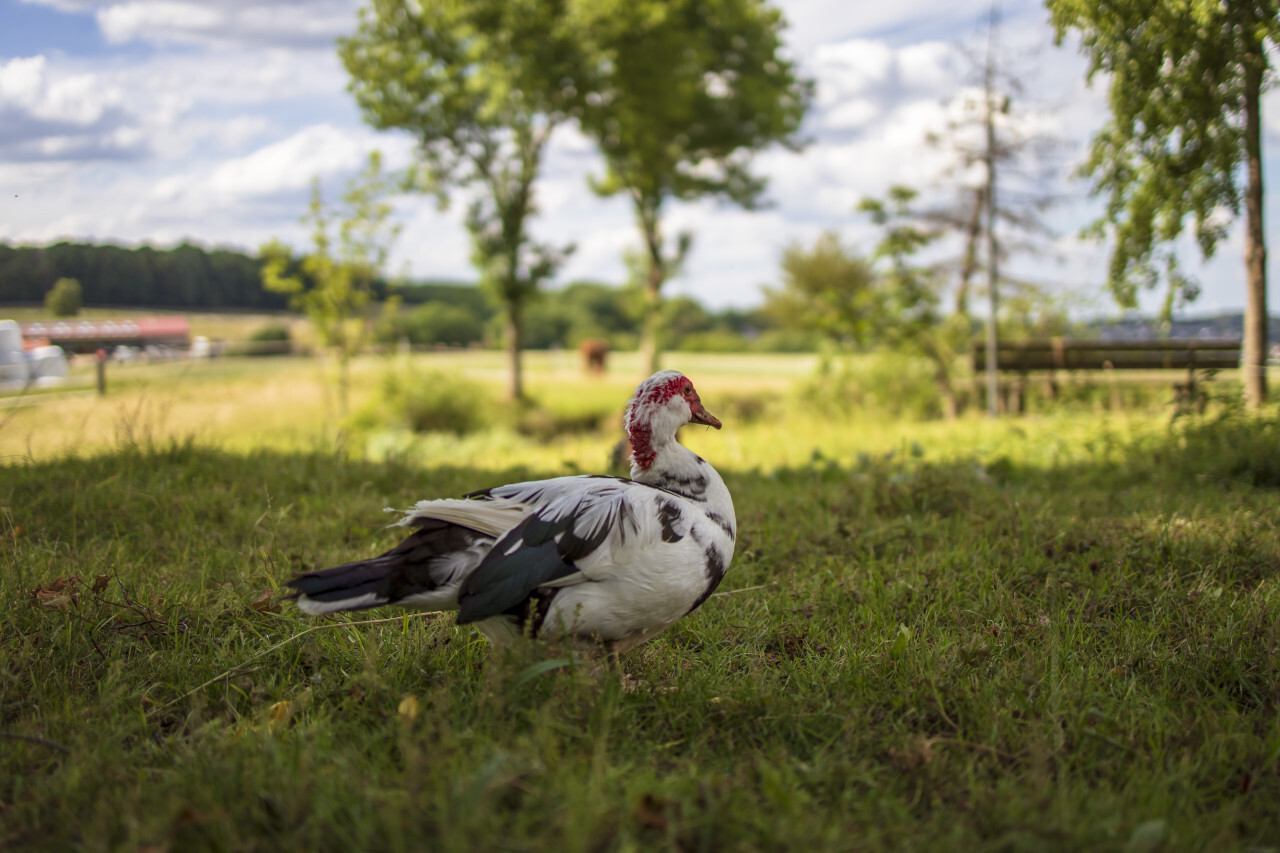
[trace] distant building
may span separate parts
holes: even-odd
[[[1206,315],[1173,319],[1167,326],[1153,318],[1131,314],[1117,319],[1099,319],[1085,323],[1085,329],[1096,333],[1101,340],[1114,341],[1134,340],[1139,341],[1165,338],[1194,339],[1241,340],[1243,336],[1243,315],[1238,313]],[[1269,317],[1268,330],[1268,341],[1280,341],[1280,316]]]
[[[114,320],[74,320],[24,323],[21,327],[23,346],[28,349],[38,346],[58,346],[70,352],[87,353],[103,349],[111,351],[120,346],[144,348],[151,346],[186,350],[191,341],[189,320],[184,315]]]

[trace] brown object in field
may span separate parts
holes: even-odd
[[[605,372],[607,359],[610,348],[608,341],[596,338],[589,338],[582,341],[578,348],[583,360],[584,371],[599,376]]]

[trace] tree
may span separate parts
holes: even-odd
[[[289,295],[291,307],[307,315],[322,344],[336,358],[339,413],[344,418],[349,410],[349,363],[368,338],[370,327],[369,311],[373,285],[385,264],[390,247],[398,235],[400,227],[389,220],[393,209],[386,199],[393,187],[381,170],[381,156],[375,150],[362,173],[350,182],[341,208],[326,207],[318,179],[313,182],[310,208],[303,221],[311,225],[312,250],[296,263],[289,248],[274,240],[261,247],[263,285],[267,290]],[[336,220],[336,234],[330,232]]]
[[[644,364],[651,370],[658,367],[661,288],[678,271],[693,243],[688,231],[669,241],[661,228],[665,203],[713,196],[750,209],[759,202],[765,182],[748,171],[752,154],[776,142],[799,148],[797,133],[813,90],[781,52],[782,15],[762,0],[597,0],[577,6],[596,75],[590,79],[581,119],[583,131],[595,140],[607,164],[606,174],[592,185],[602,196],[624,193],[630,198],[643,243],[639,282],[646,297],[642,349]]]
[[[61,243],[43,247],[26,246],[14,247],[0,244],[0,302],[40,302],[47,296],[50,282],[63,277],[76,279],[81,284],[83,303],[125,306],[196,308],[234,307],[283,309],[287,300],[263,290],[256,258],[222,249],[209,251],[187,245],[159,251],[149,246],[128,249],[116,246]],[[207,265],[208,274],[201,274],[200,266]]]
[[[857,209],[869,215],[875,225],[882,229],[882,236],[872,255],[872,262],[888,266],[884,271],[877,270],[876,286],[880,293],[877,303],[881,313],[876,326],[878,341],[901,351],[913,351],[927,358],[933,367],[935,380],[942,395],[945,415],[952,419],[960,413],[961,402],[954,375],[957,360],[967,346],[971,335],[969,314],[959,311],[944,317],[939,311],[942,292],[946,284],[942,266],[922,264],[913,261],[917,254],[942,236],[945,230],[911,208],[918,194],[912,188],[896,185],[891,187],[886,199],[863,198]],[[966,246],[966,253],[974,251],[971,246]]]
[[[356,35],[340,40],[339,54],[351,78],[349,86],[367,122],[377,128],[407,130],[416,137],[419,163],[417,187],[436,194],[443,206],[453,188],[468,187],[478,190],[464,218],[472,241],[472,260],[484,284],[502,307],[513,399],[523,398],[522,342],[525,311],[541,283],[553,277],[571,249],[533,241],[526,225],[536,210],[533,188],[543,153],[554,128],[566,119],[579,91],[569,82],[583,78],[578,51],[560,0],[374,0],[362,10]]]
[[[968,51],[975,87],[961,96],[959,112],[943,133],[928,134],[928,144],[951,151],[957,158],[947,176],[972,176],[975,166],[981,166],[981,183],[962,177],[953,202],[909,213],[917,221],[942,232],[959,233],[962,251],[952,264],[957,272],[954,293],[955,315],[970,320],[970,296],[976,274],[985,268],[988,298],[985,337],[988,358],[987,381],[988,413],[997,416],[998,376],[995,361],[1001,303],[1012,296],[1014,303],[1037,302],[1041,287],[1027,281],[1014,281],[999,272],[1013,254],[1043,252],[1043,239],[1052,235],[1039,216],[1053,202],[1034,173],[1045,171],[1041,156],[1052,140],[1039,131],[1026,132],[1026,123],[1017,121],[1013,109],[1014,95],[1022,90],[1019,81],[1007,73],[998,51],[999,11],[993,5],[989,15],[985,49],[979,58],[976,51]],[[959,333],[959,320],[948,320]]]
[[[886,200],[864,199],[858,207],[883,229],[883,236],[872,255],[866,258],[841,243],[834,233],[824,233],[810,249],[793,243],[785,252],[782,261],[784,288],[780,291],[766,290],[765,311],[786,330],[816,333],[845,352],[882,348],[892,352],[894,366],[900,370],[904,355],[920,355],[930,362],[945,416],[956,417],[961,402],[952,377],[958,353],[967,343],[970,332],[967,320],[955,315],[945,319],[937,312],[945,279],[939,266],[912,263],[913,255],[939,237],[939,230],[919,226],[908,206],[915,198],[915,191],[895,186]],[[854,377],[847,361],[842,372],[832,373],[832,360],[824,358],[819,371],[820,383],[835,379],[835,387],[823,387],[822,396],[855,399],[876,382]]]
[[[82,290],[80,282],[75,278],[63,277],[58,279],[46,295],[44,303],[47,311],[55,317],[68,317],[77,315],[82,307]]]
[[[393,344],[405,339],[415,345],[441,345],[464,347],[481,341],[484,334],[484,326],[481,318],[463,306],[441,302],[426,302],[406,314],[398,312],[382,321],[376,331],[380,340]]]
[[[836,234],[827,232],[820,236],[812,249],[793,243],[784,250],[781,265],[783,286],[781,290],[765,288],[765,313],[786,331],[816,332],[840,346],[850,349],[867,344],[882,313],[870,263],[843,245]]]
[[[882,316],[875,323],[877,342],[922,355],[931,362],[948,418],[960,413],[964,396],[957,386],[955,371],[972,338],[974,326],[970,315],[959,307],[949,315],[940,309],[953,263],[947,258],[927,263],[917,259],[922,252],[936,258],[935,245],[957,226],[954,220],[939,215],[937,208],[917,208],[918,192],[908,186],[892,186],[885,199],[863,198],[857,207],[881,229],[881,237],[871,256]],[[994,331],[997,319],[1000,335],[1058,334],[1065,317],[1059,302],[1038,286],[1000,276],[999,316],[988,317],[988,333]],[[973,271],[968,265],[977,248],[966,225],[964,253],[960,263],[961,287],[965,286],[964,275]],[[1005,221],[997,209],[994,219],[978,231],[991,243],[996,242],[990,223]],[[984,254],[1003,259],[1004,248],[988,246]],[[988,386],[988,395],[995,401],[999,394]],[[981,192],[984,201],[992,196]]]
[[[1241,204],[1240,174],[1244,173],[1246,300],[1242,365],[1247,403],[1255,407],[1266,401],[1267,314],[1260,97],[1269,67],[1268,50],[1276,47],[1280,7],[1269,0],[1117,0],[1104,6],[1084,0],[1047,0],[1059,41],[1071,30],[1078,31],[1090,63],[1089,79],[1101,71],[1109,75],[1110,121],[1096,136],[1082,172],[1095,178],[1095,192],[1109,194],[1107,212],[1092,229],[1098,236],[1109,231],[1115,239],[1108,285],[1121,305],[1134,306],[1138,289],[1158,283],[1162,268],[1176,272],[1175,254],[1156,248],[1179,238],[1190,218],[1202,256],[1208,259],[1225,233],[1227,215],[1238,216]]]

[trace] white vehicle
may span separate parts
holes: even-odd
[[[43,346],[34,348],[30,352],[24,351],[21,329],[17,323],[11,320],[0,321],[0,388],[20,388],[31,382],[41,386],[61,383],[68,374],[68,364],[65,352],[59,346]]]

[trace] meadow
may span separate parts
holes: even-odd
[[[366,412],[362,428],[340,419],[316,362],[272,358],[118,368],[106,397],[71,392],[0,409],[0,835],[3,850],[992,850],[1280,850],[1280,505],[1280,423],[1274,410],[1247,416],[1228,404],[1174,419],[1167,404],[1116,413],[1083,406],[1023,419],[912,422],[816,405],[802,391],[813,357],[675,355],[667,361],[690,374],[724,431],[685,429],[683,440],[720,469],[734,495],[741,530],[736,557],[719,595],[621,663],[635,689],[554,647],[496,650],[446,616],[373,611],[325,621],[302,617],[281,594],[291,574],[379,552],[397,540],[381,510],[512,480],[611,469],[621,405],[638,378],[638,364],[624,354],[603,378],[583,378],[571,353],[538,353],[529,361],[534,410],[502,405],[499,354],[458,353],[358,360],[352,409]],[[459,434],[421,434],[371,418],[387,376],[394,372],[436,387],[493,426]]]

